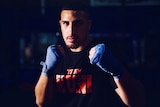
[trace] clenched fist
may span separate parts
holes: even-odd
[[[61,46],[50,45],[47,49],[46,59],[45,62],[41,61],[41,65],[43,65],[42,72],[45,76],[49,76],[53,73],[53,69],[54,69],[58,61],[62,55],[63,54],[64,54],[63,50]]]
[[[115,59],[111,53],[111,52],[108,47],[104,44],[97,44],[97,45],[90,49],[89,54],[90,63],[92,64],[96,64],[99,67],[104,71],[110,74],[114,77],[117,78],[121,78],[119,77],[123,74],[124,70],[123,66]]]

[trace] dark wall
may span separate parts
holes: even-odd
[[[100,38],[103,33],[103,38],[110,46],[115,54],[130,67],[130,72],[134,74],[137,78],[141,80],[144,85],[147,89],[155,89],[155,90],[160,88],[160,83],[158,78],[159,72],[159,64],[160,60],[159,53],[159,44],[160,36],[159,38],[160,30],[160,6],[129,6],[125,7],[117,6],[108,6],[104,7],[95,7],[91,8],[91,14],[93,22],[93,25],[91,30],[91,34],[98,34]],[[35,6],[26,7],[24,2],[23,6],[18,5],[13,7],[13,4],[6,6],[1,6],[0,9],[0,50],[1,48],[0,57],[0,84],[1,82],[0,90],[8,88],[14,88],[18,86],[24,90],[28,90],[33,91],[33,87],[37,78],[39,74],[40,67],[38,65],[34,67],[28,66],[21,66],[19,62],[20,58],[20,38],[26,38],[31,36],[32,32],[51,32],[55,33],[59,31],[58,24],[58,17],[57,8],[49,7],[45,7],[45,14],[42,14],[41,9],[39,5]],[[146,60],[145,63],[141,63],[135,64],[133,60],[134,57],[132,47],[133,49],[133,40],[135,40],[137,44],[138,48],[136,48],[138,52],[137,54],[141,54],[141,40],[145,40],[145,47],[144,51]],[[117,36],[117,34],[121,34],[121,36]],[[7,0],[3,3],[6,4]],[[133,63],[130,63],[132,59]],[[129,34],[129,36],[126,35]],[[151,100],[151,98],[148,99]]]

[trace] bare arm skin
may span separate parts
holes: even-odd
[[[118,88],[115,90],[120,97],[123,102],[129,107],[145,107],[145,102],[144,89],[141,83],[130,75],[129,73],[125,71],[122,73],[123,72],[121,71],[125,69],[119,69],[122,70],[120,71],[115,71],[114,73],[114,70],[118,70],[112,68],[112,72],[108,72],[108,68],[106,67],[109,65],[106,65],[107,61],[109,61],[108,63],[114,64],[118,64],[119,63],[114,63],[117,61],[112,56],[111,52],[110,51],[106,46],[107,45],[101,44],[99,44],[95,46],[89,51],[89,56],[91,64],[94,63],[98,66],[104,71],[110,73],[112,75],[117,73],[121,75],[120,77],[114,76],[114,80]],[[106,56],[107,57],[102,57],[104,56]],[[99,57],[100,55],[101,57]],[[98,58],[98,62],[97,60]],[[112,61],[113,60],[113,63]],[[115,60],[115,62],[114,61]]]
[[[39,79],[35,87],[35,93],[36,99],[36,103],[38,107],[47,107],[47,105],[49,105],[53,97],[53,78],[51,77],[47,77],[42,74],[41,74]]]
[[[116,90],[117,93],[125,104],[129,107],[143,107],[147,106],[145,104],[145,94],[144,89],[141,83],[137,80],[136,80],[130,75],[126,72],[125,72],[120,79],[116,79],[116,78],[114,79],[116,84],[118,88]]]

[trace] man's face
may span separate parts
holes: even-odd
[[[85,13],[83,11],[67,10],[63,10],[61,13],[61,20],[59,21],[60,23],[62,35],[65,43],[67,47],[74,49],[78,48],[80,46],[84,46],[82,45],[88,41],[85,40],[88,40],[90,27],[91,25],[91,21],[87,19]]]

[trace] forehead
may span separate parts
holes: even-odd
[[[74,10],[62,10],[61,15],[61,19],[66,19],[64,18],[71,19],[69,18],[83,19],[85,18],[86,20],[86,15],[84,11]]]

